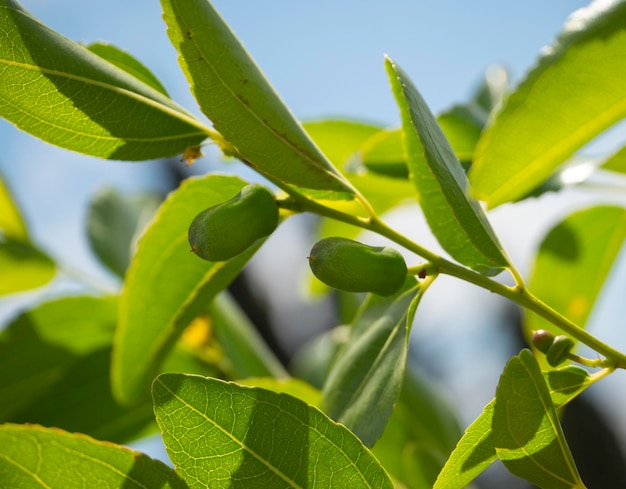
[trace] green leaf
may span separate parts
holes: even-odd
[[[236,381],[239,385],[258,387],[277,393],[284,393],[301,400],[312,406],[319,407],[321,403],[321,392],[307,383],[297,378],[289,378],[279,379],[265,377],[261,378],[250,378]]]
[[[626,173],[626,145],[618,151],[612,155],[603,163],[601,167],[602,169],[620,173]]]
[[[348,429],[333,422],[318,410],[293,397],[258,388],[245,387],[215,379],[185,375],[165,374],[158,377],[153,384],[153,395],[156,415],[168,453],[178,472],[192,488],[227,488],[290,487],[297,488],[360,487],[393,488],[392,482],[373,456]]]
[[[544,239],[536,256],[529,287],[537,297],[580,326],[584,327],[595,302],[600,293],[626,238],[626,209],[614,206],[598,206],[574,212],[553,228]],[[533,331],[541,329],[550,330],[560,334],[560,330],[550,323],[536,314],[528,312],[525,317],[525,329],[527,335],[531,336]]]
[[[494,462],[497,457],[493,439],[492,424],[495,400],[493,400],[484,408],[483,412],[466,430],[439,475],[433,489],[462,489]],[[578,395],[590,385],[590,377],[588,372],[580,367],[572,366],[567,366],[559,369],[554,369],[544,373],[545,378],[552,401],[557,409],[561,408]]]
[[[287,377],[287,372],[260,335],[258,331],[238,305],[226,291],[216,297],[208,309],[211,328],[229,363],[229,371],[235,379],[251,377],[270,377],[283,378]]]
[[[135,194],[131,196],[124,196],[113,189],[109,188],[101,191],[91,201],[88,212],[87,229],[87,236],[92,249],[101,262],[117,275],[123,277],[130,262],[133,248],[136,240],[147,223],[151,219],[162,201],[162,196],[155,194]]]
[[[31,244],[27,242],[16,241],[11,239],[3,239],[0,234],[0,296],[32,289],[45,285],[55,276],[56,270],[55,264],[48,256]]]
[[[218,262],[204,261],[191,252],[187,237],[189,225],[196,215],[207,208],[232,198],[247,183],[237,177],[218,175],[208,175],[201,178],[188,179],[166,199],[154,219],[141,238],[127,274],[121,298],[119,324],[115,339],[112,363],[112,382],[115,396],[121,403],[133,403],[145,394],[161,360],[171,348],[183,330],[240,271],[264,240],[259,241],[244,252],[228,261]]]
[[[24,489],[83,487],[139,487],[147,489],[183,489],[189,486],[171,469],[164,464],[138,452],[107,442],[101,442],[81,434],[72,434],[60,430],[31,425],[22,425],[5,424],[0,427],[0,446],[4,447],[0,454],[0,472],[3,486]]]
[[[365,445],[371,447],[381,435],[401,391],[408,347],[408,334],[414,315],[421,286],[414,277],[410,277],[401,292],[388,298],[370,295],[354,322],[349,341],[331,370],[324,386],[322,408],[332,418],[346,426],[362,440]]]
[[[359,151],[362,165],[370,172],[384,176],[404,179],[408,179],[409,173],[404,152],[403,141],[402,142],[403,134],[402,129],[386,129],[378,132],[368,139],[362,146]]]
[[[492,440],[498,456],[509,471],[544,489],[568,489],[585,487],[581,479],[563,433],[554,404],[537,361],[529,350],[523,350],[520,355],[511,359],[504,369],[497,388],[492,423],[493,436]]]
[[[340,169],[343,167],[364,142],[374,134],[379,132],[382,129],[378,126],[348,120],[336,119],[327,119],[329,120],[312,121],[304,122],[303,127],[311,138],[333,165]]]
[[[409,365],[406,370],[404,383],[399,401],[396,405],[382,436],[376,443],[372,450],[374,454],[394,479],[400,481],[409,489],[432,489],[438,474],[462,433],[461,429],[449,402],[444,397],[440,389],[422,373]]]
[[[207,128],[164,95],[141,81],[102,59],[82,46],[67,39],[46,27],[11,0],[1,0],[0,5],[0,30],[4,34],[0,50],[0,115],[21,129],[52,144],[81,153],[109,159],[128,160],[142,160],[170,156],[183,152],[187,147],[197,145],[207,137]]]
[[[179,61],[200,107],[224,138],[235,146],[239,154],[253,169],[270,178],[305,189],[322,190],[325,198],[352,199],[354,194],[351,186],[331,164],[314,144],[284,104],[236,37],[207,0],[190,0],[183,2],[161,0],[170,40],[180,54]]]
[[[498,114],[479,142],[470,176],[475,196],[484,201],[492,208],[525,195],[546,179],[577,150],[626,115],[626,87],[622,82],[626,75],[626,66],[623,62],[626,39],[626,2],[615,2],[610,5],[595,3],[575,13],[566,24],[555,45],[551,47],[508,98]]]
[[[22,314],[12,321],[0,334],[0,416],[0,420],[6,420],[52,387],[78,359],[110,345],[116,321],[117,310],[116,299],[88,297],[79,297],[65,298],[42,304]]]
[[[0,174],[0,236],[3,235],[8,238],[24,242],[29,240],[27,228],[20,211],[19,207],[13,198],[11,191],[4,181]]]
[[[400,111],[403,124],[405,151],[412,180],[418,192],[418,198],[428,224],[442,246],[454,259],[486,275],[496,275],[509,264],[502,248],[478,202],[468,195],[468,182],[461,166],[437,122],[414,85],[401,68],[388,58],[385,63],[394,95]]]
[[[462,105],[455,105],[437,117],[437,121],[457,158],[464,163],[471,163],[474,155],[475,147],[479,139],[487,119],[488,115],[484,110],[475,104],[470,103]]]
[[[88,45],[86,49],[97,55],[133,76],[135,78],[150,86],[167,97],[169,96],[165,88],[155,75],[144,65],[130,54],[113,45],[102,42],[96,42]]]

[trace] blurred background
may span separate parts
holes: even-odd
[[[514,84],[532,67],[542,48],[552,43],[570,12],[587,4],[584,0],[528,0],[524,2],[392,0],[388,2],[319,0],[315,2],[212,0],[214,5],[234,30],[294,114],[301,120],[343,118],[393,127],[400,122],[383,67],[383,54],[389,54],[412,78],[435,114],[469,98],[490,66],[497,64],[505,67]],[[171,190],[180,177],[214,170],[238,173],[252,180],[260,180],[237,163],[226,163],[209,147],[204,158],[188,169],[179,160],[130,163],[98,160],[55,148],[15,129],[10,123],[0,119],[0,169],[20,205],[38,243],[69,269],[79,270],[113,290],[119,286],[116,278],[98,265],[84,237],[88,202],[106,186],[126,193]],[[439,381],[457,409],[462,425],[468,425],[492,397],[499,375],[507,359],[522,347],[519,331],[519,311],[504,300],[456,280],[440,277],[419,306],[412,338],[412,357]],[[305,215],[286,221],[246,269],[247,285],[263,308],[269,339],[285,362],[310,338],[336,324],[329,301],[312,300],[306,291],[309,278],[306,257],[314,241],[314,221]],[[107,41],[133,54],[159,77],[174,100],[201,117],[166,35],[159,3],[112,0],[105,2],[21,0],[24,7],[50,27],[79,42]],[[600,196],[589,190],[570,190],[499,208],[489,216],[511,258],[527,276],[536,247],[549,228],[574,209],[596,202]],[[626,261],[623,253],[590,320],[590,330],[619,350],[626,351],[626,336],[622,332],[626,315]],[[612,427],[620,448],[626,439],[626,382],[621,371],[590,389],[590,405],[595,416]],[[387,216],[388,222],[424,245],[438,251],[416,205],[406,205]],[[584,150],[592,157],[611,152],[624,142],[625,128],[622,124]],[[40,297],[35,293],[0,299],[0,317],[6,318]],[[75,281],[57,280],[56,291],[76,289]],[[497,473],[492,484],[483,487],[504,487]],[[139,448],[159,453],[157,447],[145,445]],[[609,197],[626,203],[624,194]]]

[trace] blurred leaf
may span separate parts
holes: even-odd
[[[602,164],[601,168],[605,170],[626,174],[626,145],[618,151],[612,155]]]
[[[362,163],[370,172],[389,177],[407,179],[409,175],[409,171],[407,166],[402,139],[402,129],[386,129],[378,132],[368,139],[363,145],[360,150],[360,155]]]
[[[317,190],[316,196],[329,199],[353,199],[353,191],[350,185],[330,163],[315,145],[284,104],[236,37],[207,0],[191,0],[184,2],[161,0],[169,38],[179,53],[179,61],[201,109],[227,141],[233,144],[246,163],[255,170],[273,179],[305,189]]]
[[[155,411],[168,453],[178,472],[192,488],[219,488],[298,487],[302,488],[359,487],[393,488],[391,480],[372,455],[348,429],[334,423],[318,410],[293,397],[258,388],[245,387],[213,379],[185,375],[165,374],[158,377],[153,384]]]
[[[0,426],[0,444],[3,448],[0,458],[0,473],[2,477],[3,486],[24,489],[83,487],[141,487],[147,489],[183,489],[188,487],[174,471],[161,462],[154,460],[143,454],[108,442],[100,442],[82,434],[72,434],[56,429],[51,429],[33,425],[18,425],[6,424]]]
[[[123,277],[130,262],[134,241],[154,214],[162,201],[162,196],[155,194],[137,194],[130,196],[124,196],[113,189],[109,188],[101,191],[93,199],[89,207],[87,225],[87,236],[92,249],[101,262],[117,275]]]
[[[478,202],[468,195],[468,182],[461,166],[437,122],[412,82],[399,66],[387,59],[385,63],[394,95],[400,110],[403,123],[405,152],[407,156],[411,178],[416,188],[422,210],[431,229],[444,249],[456,260],[486,275],[496,275],[509,264],[502,248]]]
[[[110,345],[116,323],[117,307],[117,298],[99,298],[83,296],[59,299],[43,304],[23,313],[11,322],[0,333],[0,420],[9,420],[14,414],[50,389],[55,383],[59,381],[77,360]]]
[[[10,238],[19,241],[26,242],[29,240],[27,228],[17,204],[14,200],[8,187],[0,174],[0,238],[3,234],[5,238]]]
[[[626,209],[613,206],[598,206],[574,212],[552,229],[544,239],[537,254],[528,287],[540,299],[581,327],[585,326],[586,322],[619,253],[626,238]],[[530,337],[533,331],[541,329],[549,330],[561,334],[560,330],[541,317],[531,312],[526,312],[524,326],[526,334]]]
[[[626,66],[623,62],[626,39],[626,3],[618,2],[608,5],[598,2],[573,14],[553,47],[549,48],[526,78],[507,99],[492,124],[486,130],[478,145],[475,160],[470,174],[473,190],[477,198],[485,201],[492,208],[523,196],[546,179],[577,150],[626,115],[626,85],[622,82],[626,75]]]
[[[136,402],[145,394],[161,360],[171,348],[186,326],[199,314],[204,311],[215,295],[225,288],[265,240],[260,240],[241,254],[227,261],[219,262],[209,262],[201,259],[191,252],[187,237],[189,225],[196,215],[207,208],[232,198],[247,183],[237,177],[212,174],[202,177],[185,180],[178,189],[170,194],[139,241],[137,250],[127,273],[120,304],[120,317],[115,339],[112,363],[112,380],[114,396],[124,404]]]
[[[319,407],[321,402],[321,392],[307,383],[297,378],[290,378],[278,379],[265,377],[263,378],[250,378],[236,381],[239,385],[255,387],[259,387],[279,394],[284,393],[301,400],[312,406]]]
[[[107,61],[113,64],[127,73],[166,96],[169,97],[167,91],[155,75],[144,65],[130,54],[113,45],[102,42],[96,42],[88,45],[87,49]]]
[[[439,475],[433,489],[462,489],[494,462],[497,457],[493,439],[492,424],[495,400],[492,400],[484,409],[482,414],[467,428]],[[575,366],[568,366],[551,370],[543,374],[545,378],[553,404],[558,409],[564,406],[588,387],[590,383],[589,374],[586,370]]]
[[[280,362],[269,348],[255,327],[236,302],[226,292],[222,292],[214,300],[209,307],[210,325],[229,362],[229,370],[235,379],[251,377],[268,377],[285,378],[288,374]]]
[[[403,380],[408,344],[408,335],[415,311],[420,290],[420,285],[414,277],[410,277],[401,291],[394,296],[385,298],[371,295],[353,323],[349,341],[341,352],[328,377],[323,390],[322,408],[330,417],[346,426],[362,440],[365,445],[371,447],[381,435],[400,393]]]
[[[484,78],[475,93],[470,103],[475,104],[483,110],[487,116],[497,108],[502,101],[508,89],[509,81],[509,76],[505,68],[498,65],[494,65],[487,68],[485,72]]]
[[[31,244],[27,242],[16,241],[11,239],[3,239],[0,233],[0,296],[13,293],[21,292],[43,286],[53,279],[57,270],[55,264],[48,256]]]
[[[330,119],[326,120],[304,122],[303,127],[311,138],[332,164],[341,169],[349,159],[370,136],[380,131],[381,127],[348,120],[336,119]]]
[[[110,366],[111,346],[117,318],[117,298],[100,298],[84,296],[59,299],[39,306],[19,316],[0,334],[0,420],[21,423],[35,423],[88,434],[97,438],[121,443],[131,441],[156,430],[150,400],[131,408],[121,406],[112,397],[110,385]],[[204,364],[178,347],[166,360],[164,367],[166,371],[215,374],[216,370]]]
[[[471,163],[474,153],[475,147],[479,139],[484,126],[487,120],[488,114],[482,109],[475,104],[468,103],[463,105],[455,105],[437,117],[437,121],[457,158],[464,163]]]
[[[186,147],[198,144],[208,136],[202,124],[168,98],[130,75],[106,62],[80,45],[67,39],[46,27],[11,0],[1,0],[0,5],[0,29],[3,33],[3,41],[0,48],[0,115],[21,129],[45,141],[67,149],[102,158],[122,160],[144,160],[175,155],[184,151]]]
[[[449,403],[444,397],[438,387],[416,369],[408,365],[400,398],[396,405],[382,436],[376,443],[373,449],[373,453],[394,478],[402,483],[409,489],[432,489],[438,474],[462,433],[461,429]]]
[[[585,487],[581,479],[565,438],[547,386],[537,361],[529,350],[523,350],[519,355],[509,360],[500,378],[497,390],[492,421],[492,440],[498,456],[510,472],[531,482],[544,489],[568,489]]]

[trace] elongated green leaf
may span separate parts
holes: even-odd
[[[366,167],[369,172],[390,177],[406,179],[409,175],[409,172],[404,152],[402,129],[386,129],[378,132],[368,139],[361,147],[359,151],[362,165]]]
[[[119,276],[123,277],[130,262],[135,240],[156,211],[162,200],[162,196],[157,194],[138,194],[131,196],[124,196],[112,189],[104,189],[96,195],[90,204],[87,223],[87,236],[92,249],[96,255],[104,265]]]
[[[580,326],[584,327],[595,302],[626,239],[626,209],[613,206],[598,206],[575,212],[562,221],[550,231],[541,244],[534,265],[529,285],[534,294],[562,314]],[[536,314],[527,312],[524,325],[527,335],[531,336],[534,330],[543,329],[560,332],[558,328]]]
[[[304,122],[303,127],[317,146],[336,168],[342,169],[349,159],[367,139],[382,129],[378,126],[349,120],[335,119]]]
[[[495,400],[493,400],[485,407],[483,412],[466,430],[439,475],[433,489],[462,489],[494,462],[497,457],[493,439],[492,424]],[[544,374],[552,401],[557,409],[565,405],[583,391],[589,384],[589,373],[580,367],[569,366],[558,369],[550,370]]]
[[[155,75],[144,65],[130,54],[113,45],[102,42],[97,42],[88,45],[87,49],[92,52],[121,69],[125,71],[134,77],[158,91],[167,97],[169,96],[165,88]]]
[[[401,391],[408,347],[408,332],[412,323],[420,287],[415,278],[410,276],[401,292],[390,298],[370,297],[352,327],[351,339],[333,367],[324,386],[322,408],[332,418],[346,426],[362,440],[365,445],[371,447],[383,432],[389,417]]]
[[[0,235],[4,235],[5,237],[20,241],[28,241],[28,231],[20,210],[17,204],[13,198],[10,190],[0,174]]]
[[[507,99],[502,109],[479,142],[470,177],[475,196],[493,207],[516,199],[526,194],[547,178],[578,149],[626,115],[626,87],[622,81],[626,76],[626,66],[623,62],[626,42],[626,2],[617,2],[607,5],[601,2],[597,2],[575,13],[566,24],[564,30],[553,47],[549,48],[534,68]]]
[[[378,440],[372,450],[374,454],[394,479],[400,481],[409,489],[432,489],[438,474],[462,433],[461,429],[450,405],[438,387],[422,373],[408,365],[406,370],[405,379],[401,395],[382,437]]]
[[[250,378],[236,381],[240,385],[258,387],[278,393],[284,393],[301,400],[312,406],[319,407],[321,402],[321,392],[307,383],[297,378],[290,378],[278,379],[266,377],[262,378]]]
[[[11,239],[3,239],[0,234],[0,295],[15,293],[33,289],[44,285],[51,281],[56,272],[55,264],[48,256],[31,244],[27,242],[16,241]]]
[[[73,434],[57,429],[44,428],[40,426],[6,424],[0,426],[0,446],[4,447],[0,453],[0,477],[3,487],[26,489],[57,489],[73,487],[111,487],[139,487],[147,489],[183,489],[189,486],[171,469],[164,464],[138,452],[107,442],[101,442],[81,434]]]
[[[157,419],[169,454],[179,473],[192,488],[227,488],[290,487],[297,488],[360,487],[393,488],[391,480],[372,455],[348,429],[334,423],[318,410],[293,397],[258,388],[245,387],[215,379],[184,375],[165,374],[158,377],[153,384],[153,395]]]
[[[509,471],[537,485],[543,489],[568,489],[585,487],[581,479],[563,433],[555,407],[537,361],[529,350],[523,350],[520,355],[511,359],[507,364],[500,379],[497,389],[492,422],[493,441],[497,454]]]
[[[265,342],[249,319],[234,300],[224,291],[216,297],[208,309],[211,328],[229,363],[229,370],[235,379],[251,377],[263,377],[267,376],[279,378],[287,378],[287,372]]]
[[[350,185],[328,161],[309,138],[270,85],[236,37],[207,0],[189,0],[184,2],[161,0],[170,39],[180,55],[179,60],[201,109],[223,136],[236,147],[238,152],[251,167],[265,175],[302,188],[326,191],[323,197],[351,199],[353,194]]]
[[[625,146],[612,155],[602,164],[601,168],[607,170],[620,173],[626,173],[626,146]]]
[[[174,155],[182,152],[189,146],[197,145],[207,136],[206,129],[195,119],[164,95],[81,46],[52,31],[31,16],[12,0],[1,0],[0,5],[0,114],[21,129],[52,144],[86,154],[110,159],[129,160],[143,160]]]
[[[210,175],[200,178],[188,179],[168,197],[138,243],[138,247],[127,274],[120,305],[120,319],[115,339],[112,368],[113,391],[120,402],[129,403],[137,400],[147,393],[151,379],[159,363],[191,320],[206,308],[213,297],[228,285],[263,242],[258,242],[238,256],[223,262],[207,262],[191,253],[187,237],[189,224],[197,214],[209,207],[225,201],[236,195],[246,182],[236,177],[217,175]]]
[[[433,233],[446,251],[456,260],[486,275],[496,275],[509,264],[502,248],[478,202],[469,196],[467,179],[459,162],[431,112],[412,82],[399,66],[387,58],[385,64],[396,101],[400,109],[403,126],[405,150],[412,180],[418,192],[418,198],[427,221]],[[422,150],[426,158],[421,156]]]
[[[476,145],[482,132],[483,128],[487,121],[488,115],[485,111],[476,104],[469,103],[455,105],[437,117],[437,121],[456,156],[463,163],[468,164],[472,161]]]

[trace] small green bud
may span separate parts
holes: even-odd
[[[562,363],[568,359],[568,355],[574,347],[574,343],[572,339],[566,336],[561,335],[556,337],[546,353],[546,358],[549,365],[555,367]]]
[[[337,237],[323,239],[314,245],[308,258],[311,270],[316,277],[325,284],[343,291],[354,292],[369,292],[384,296],[390,296],[399,291],[403,285],[407,276],[407,267],[402,255],[395,249],[388,247],[373,247],[349,239]]]
[[[235,197],[227,201],[209,208],[198,214],[189,227],[188,238],[193,252],[201,258],[211,261],[222,261],[227,260],[243,252],[258,239],[268,236],[276,229],[279,219],[279,209],[272,193],[266,188],[258,184],[246,185]]]
[[[551,332],[546,330],[538,330],[533,333],[532,339],[532,343],[535,348],[542,353],[546,354],[553,343],[556,336]]]

